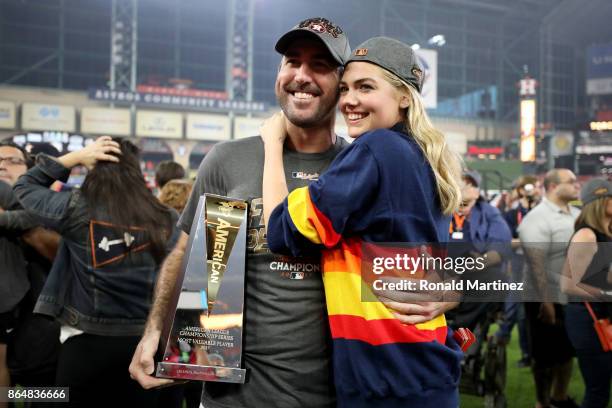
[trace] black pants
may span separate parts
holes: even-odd
[[[70,338],[62,345],[59,358],[56,377],[56,386],[69,387],[70,404],[57,404],[62,407],[111,407],[115,406],[140,407],[155,407],[157,404],[158,390],[145,390],[135,381],[130,378],[128,370],[134,351],[139,341],[140,337],[101,336],[82,334]]]
[[[585,396],[582,404],[582,408],[604,408],[609,406],[612,380],[612,352],[604,352],[593,325],[593,320],[582,303],[569,303],[566,308],[566,319],[569,338],[575,348],[580,368],[585,384]],[[600,306],[598,303],[593,306]]]
[[[564,307],[560,304],[554,304],[556,324],[552,325],[546,324],[538,317],[541,303],[531,302],[526,302],[525,308],[530,355],[534,361],[535,366],[544,369],[549,369],[568,362],[575,356],[575,351],[568,337],[565,326]]]

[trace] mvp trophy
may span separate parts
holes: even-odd
[[[162,334],[164,353],[157,365],[156,376],[168,378],[237,383],[244,383],[246,370],[241,368],[242,335],[246,245],[247,205],[245,201],[214,195],[206,194],[200,198],[189,238],[188,253],[182,265],[180,278],[170,303]]]

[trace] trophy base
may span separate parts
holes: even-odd
[[[235,383],[244,383],[246,379],[246,369],[217,366],[205,366],[190,364],[163,362],[157,364],[156,376],[163,378],[181,379],[188,380],[209,381]]]

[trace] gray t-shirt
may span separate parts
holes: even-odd
[[[244,367],[249,371],[246,384],[205,383],[202,403],[207,408],[265,407],[270,408],[335,407],[335,401],[331,367],[330,341],[319,258],[294,258],[272,254],[268,249],[263,221],[262,183],[264,150],[261,138],[258,136],[217,144],[206,156],[200,166],[192,194],[178,224],[183,231],[189,233],[200,195],[210,193],[249,200],[249,207],[245,305],[244,342],[243,351]],[[338,137],[336,144],[325,153],[307,154],[284,150],[284,165],[289,191],[306,185],[326,169],[333,159],[347,143]]]
[[[526,215],[517,229],[523,247],[531,248],[546,252],[546,259],[545,263],[547,282],[552,297],[556,297],[556,302],[565,303],[567,297],[561,292],[560,283],[562,271],[566,255],[566,249],[574,231],[574,223],[581,211],[570,205],[568,213],[544,197],[543,200]]]

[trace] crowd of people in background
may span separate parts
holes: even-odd
[[[157,197],[145,188],[135,148],[130,142],[103,138],[79,153],[62,156],[55,152],[38,154],[36,166],[30,152],[10,142],[0,144],[0,255],[4,268],[0,278],[2,329],[0,333],[0,379],[4,385],[39,386],[67,385],[75,401],[88,401],[100,390],[100,380],[113,380],[108,386],[123,387],[124,396],[136,395],[134,401],[156,402],[161,406],[179,406],[186,397],[192,406],[198,406],[201,386],[175,386],[158,392],[144,391],[127,376],[127,368],[148,311],[146,299],[152,290],[157,268],[171,240],[177,213],[182,212],[191,193],[192,181],[185,179],[184,169],[176,162],[161,162],[156,171]],[[517,178],[504,203],[489,204],[481,190],[482,178],[478,172],[467,169],[463,176],[462,201],[449,226],[449,242],[470,242],[475,255],[487,253],[490,260],[484,273],[519,282],[527,277],[542,276],[541,287],[556,295],[540,303],[522,303],[511,294],[500,309],[499,330],[494,334],[506,345],[513,329],[517,325],[521,355],[518,367],[531,366],[536,392],[537,407],[578,407],[567,393],[575,356],[585,384],[584,407],[605,407],[609,401],[612,370],[612,355],[601,347],[587,306],[579,300],[587,296],[592,299],[590,307],[597,317],[605,318],[610,312],[609,294],[612,287],[610,276],[611,248],[605,246],[612,238],[612,182],[597,177],[580,188],[573,173],[566,169],[554,169],[543,176],[527,175]],[[152,218],[160,234],[158,243],[150,248],[146,257],[132,259],[119,267],[148,272],[150,285],[141,293],[141,302],[128,281],[107,284],[117,295],[106,299],[72,299],[74,307],[69,315],[55,315],[47,303],[59,295],[47,291],[58,289],[58,279],[80,281],[78,267],[92,272],[86,259],[70,260],[73,255],[92,243],[83,241],[92,222],[126,225],[128,218],[112,220],[113,209],[87,205],[88,200],[99,203],[103,193],[120,198],[129,188],[133,202],[135,188],[141,190],[140,214],[146,202],[159,214]],[[129,185],[124,186],[124,193],[111,180],[120,175],[110,170],[96,183],[94,170],[79,190],[63,191],[61,187],[50,188],[57,180],[65,182],[73,165],[83,165],[95,169],[96,162],[105,160],[95,155],[116,155],[129,170],[121,169],[121,176]],[[106,304],[108,316],[122,318],[128,299],[141,316],[131,323],[98,328],[86,315],[87,305]],[[458,320],[457,326],[474,327],[487,303],[461,303],[449,317]],[[100,370],[95,359],[116,360],[107,373]],[[586,252],[588,258],[579,265],[566,265],[566,261]],[[545,252],[521,243],[552,242]],[[89,377],[81,364],[85,359],[91,363]],[[127,215],[124,204],[119,202],[115,208]],[[99,171],[113,163],[107,162],[97,167]],[[37,313],[51,314],[57,319],[49,319]],[[160,228],[163,217],[169,217],[164,227]],[[509,244],[504,250],[495,243]],[[97,349],[96,358],[89,352],[93,348]],[[56,273],[67,274],[57,279]],[[574,204],[582,204],[582,212]]]
[[[43,149],[39,154],[8,141],[0,144],[0,386],[67,386],[72,406],[110,406],[120,399],[123,406],[165,407],[200,406],[201,383],[159,388],[142,387],[153,369],[140,359],[145,350],[151,358],[160,334],[147,337],[155,289],[164,260],[174,260],[174,270],[180,267],[199,194],[206,193],[251,195],[250,225],[258,237],[266,235],[260,179],[264,161],[262,140],[258,137],[217,146],[206,158],[194,185],[178,162],[160,162],[156,172],[157,192],[146,188],[137,147],[126,139],[103,136],[79,151],[62,154]],[[606,244],[612,239],[612,182],[598,177],[581,187],[572,170],[554,169],[543,175],[522,175],[495,206],[482,193],[482,175],[466,168],[454,195],[443,203],[459,202],[458,208],[443,208],[452,217],[447,230],[439,207],[435,232],[449,242],[464,244],[469,256],[486,258],[485,269],[470,275],[519,282],[527,279],[541,297],[541,302],[522,302],[513,295],[495,304],[500,316],[499,330],[493,334],[501,344],[509,343],[514,326],[518,326],[521,367],[530,366],[536,391],[534,398],[536,408],[578,408],[568,389],[576,356],[586,390],[581,407],[604,408],[609,405],[612,376],[612,357],[593,327],[594,319],[610,318],[612,293],[612,252]],[[289,122],[288,140],[304,152],[283,150],[284,136],[276,151],[279,166],[308,162],[308,171],[319,176],[341,150],[352,152],[342,140],[331,136],[341,70],[345,57],[327,54],[339,48],[349,53],[348,41],[339,45],[338,29],[325,19],[310,19],[290,32],[292,36],[280,40],[276,48],[284,55],[277,86]],[[309,398],[320,398],[320,406],[334,405],[330,362],[312,355],[328,353],[329,333],[320,315],[324,312],[323,287],[319,279],[304,290],[319,301],[311,313],[292,309],[293,298],[283,300],[302,320],[283,321],[283,316],[247,313],[246,338],[264,354],[273,354],[275,345],[253,334],[260,324],[279,336],[292,336],[305,347],[286,351],[298,357],[278,361],[279,377],[257,369],[259,356],[248,355],[253,374],[248,392],[242,393],[236,386],[206,385],[204,392],[209,405],[245,402],[249,394],[262,399],[252,406],[264,406],[269,393],[287,386],[292,406],[300,406],[300,385],[283,376],[297,367],[304,370],[302,379],[311,387]],[[474,328],[492,302],[461,302],[449,316],[455,326]],[[305,122],[299,122],[299,108],[305,101],[286,102],[300,92],[323,93],[327,103]],[[269,275],[251,276],[247,283],[247,301],[269,308],[263,284],[278,285]],[[263,243],[250,247],[251,267],[266,272],[273,255]],[[68,189],[64,183],[76,165],[89,169],[81,187]],[[380,313],[406,320],[408,305],[397,301],[390,312],[379,302]],[[416,104],[397,97],[397,104],[402,114],[383,127],[382,133],[399,120],[410,122],[405,109]],[[325,87],[293,88],[292,78],[310,84],[308,76],[318,77]],[[423,322],[442,321],[444,310],[428,306]],[[428,189],[433,202],[442,177],[437,172]],[[311,28],[317,37],[298,39],[294,47],[294,33]],[[406,129],[401,123],[392,131],[399,143],[405,143]],[[361,185],[357,185],[343,205],[356,205]],[[418,71],[402,72],[399,79],[421,81]],[[315,124],[321,143],[303,137]],[[356,398],[353,381],[346,380],[346,399]],[[441,138],[436,143],[420,141],[414,152],[428,151],[422,144],[445,146]],[[358,155],[348,168],[355,172],[366,163]],[[337,371],[355,361],[354,354],[347,354]],[[291,181],[290,189],[308,186],[309,180]],[[355,67],[364,60],[367,50],[351,58]],[[313,330],[309,339],[300,329],[306,320]],[[355,372],[356,378],[367,383],[368,372]],[[281,281],[283,293],[300,295]],[[348,176],[336,184],[336,188],[350,185]],[[296,325],[292,331],[278,329],[279,324]],[[334,41],[323,38],[325,30],[335,34]],[[357,78],[355,87],[362,91],[364,78]],[[291,220],[285,219],[284,229],[295,228]],[[424,127],[414,134],[435,134]],[[456,393],[456,377],[447,387]],[[248,179],[248,191],[237,190]],[[362,402],[372,397],[364,394],[357,399]],[[422,185],[423,177],[409,182]],[[328,207],[330,216],[339,210]],[[388,226],[375,224],[383,232]],[[370,155],[371,145],[362,151]],[[381,167],[371,160],[372,169]]]
[[[522,357],[517,363],[519,367],[531,366],[536,392],[537,407],[575,407],[579,406],[568,394],[574,359],[576,355],[586,391],[581,407],[607,407],[609,402],[612,379],[612,355],[606,351],[594,327],[594,320],[611,318],[610,291],[612,283],[612,247],[606,247],[612,236],[612,181],[601,178],[594,178],[581,187],[574,173],[568,169],[553,169],[540,178],[529,174],[515,180],[513,191],[498,202],[513,236],[511,243],[513,251],[509,261],[508,278],[516,282],[531,280],[541,298],[541,302],[517,302],[512,294],[505,302],[503,318],[496,336],[508,342],[513,325],[518,325],[519,343]],[[585,298],[593,301],[591,305],[584,302]],[[596,311],[590,316],[589,309]]]

